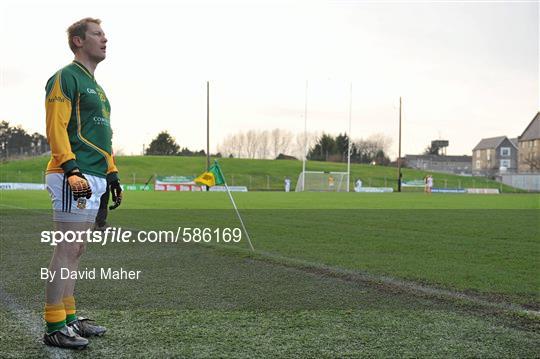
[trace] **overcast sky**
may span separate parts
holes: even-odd
[[[111,121],[114,131],[114,147],[127,154],[138,154],[160,130],[168,130],[182,147],[201,149],[206,147],[206,80],[211,81],[211,150],[228,134],[243,130],[283,128],[299,134],[304,128],[305,83],[308,79],[308,131],[345,132],[348,128],[350,85],[352,81],[352,138],[381,133],[394,138],[393,155],[397,155],[398,113],[399,96],[403,97],[403,153],[419,153],[435,138],[450,140],[449,154],[468,154],[481,138],[502,135],[518,137],[539,109],[539,1],[517,2],[469,2],[265,1],[90,1],[1,1],[0,119],[21,125],[29,131],[45,133],[44,88],[47,79],[72,60],[65,31],[70,24],[86,16],[98,17],[108,38],[107,59],[98,66],[95,74],[112,104]]]

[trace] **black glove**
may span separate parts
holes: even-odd
[[[112,197],[113,203],[113,205],[109,206],[109,209],[112,210],[116,209],[121,204],[122,198],[122,189],[120,185],[120,182],[116,173],[112,173],[107,176],[107,184]]]
[[[67,174],[67,180],[71,190],[73,194],[74,200],[78,200],[80,198],[85,198],[90,199],[92,195],[92,191],[88,181],[82,173],[78,169],[74,169]]]

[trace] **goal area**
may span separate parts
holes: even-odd
[[[306,191],[329,192],[347,192],[347,184],[349,180],[348,172],[336,172],[314,171],[305,171],[300,174],[297,182],[295,191],[298,192]]]

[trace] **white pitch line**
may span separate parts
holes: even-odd
[[[35,342],[41,342],[41,338],[44,332],[44,327],[37,323],[42,323],[42,319],[32,312],[23,308],[14,297],[10,295],[0,286],[0,301],[9,311],[13,313],[22,327],[30,333],[30,336],[37,340]],[[43,349],[47,354],[49,358],[60,359],[68,359],[72,358],[70,350],[51,347],[46,345],[42,344]]]
[[[12,312],[17,318],[22,319],[20,322],[23,327],[29,332],[32,337],[37,338],[37,342],[41,342],[41,338],[44,332],[44,327],[37,323],[42,323],[42,319],[30,311],[23,308],[14,297],[10,295],[0,286],[0,300],[10,312]],[[44,350],[50,358],[59,359],[68,359],[72,358],[71,352],[67,349],[54,348],[43,344],[43,348]],[[31,211],[36,211],[39,209],[34,209],[10,205],[4,204],[0,204],[0,206],[9,208],[26,210]]]
[[[269,260],[275,264],[290,267],[303,272],[311,272],[310,270],[322,269],[326,271],[335,278],[350,282],[380,283],[411,292],[422,293],[426,295],[456,300],[462,300],[479,305],[532,316],[540,319],[540,311],[530,310],[516,303],[491,301],[480,297],[456,291],[430,286],[388,276],[376,275],[358,271],[354,271],[322,265],[315,263],[265,252],[259,251],[261,257],[259,260]],[[254,260],[258,259],[255,256]]]
[[[30,209],[28,208],[16,206],[5,204],[0,203],[0,206],[9,208],[20,209]]]

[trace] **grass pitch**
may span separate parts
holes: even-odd
[[[88,349],[73,355],[80,357],[400,357],[537,357],[540,352],[538,278],[539,230],[538,221],[539,195],[476,196],[472,195],[281,193],[239,193],[235,195],[257,251],[250,254],[244,241],[237,244],[132,243],[104,245],[90,244],[80,267],[119,267],[144,270],[140,281],[81,280],[77,285],[78,307],[110,328],[106,336],[92,341]],[[45,192],[0,192],[2,219],[1,254],[1,293],[5,304],[16,302],[18,306],[4,305],[1,315],[2,357],[45,357],[50,355],[18,320],[21,308],[33,319],[41,315],[44,282],[38,279],[39,268],[47,266],[53,248],[39,242],[39,231],[51,228],[48,196]],[[225,193],[150,193],[128,192],[121,208],[110,215],[112,224],[135,229],[170,229],[180,226],[238,226]]]

